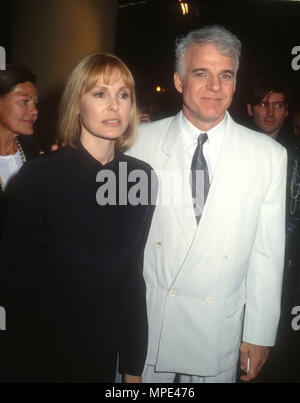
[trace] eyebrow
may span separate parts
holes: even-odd
[[[225,69],[227,70],[223,70],[222,73],[228,73],[234,75],[234,71],[229,69]]]
[[[265,101],[261,100],[260,103],[273,104],[287,104],[287,102],[283,100],[277,101],[271,101],[271,102],[267,100],[268,101]]]
[[[26,93],[20,92],[21,93],[17,93],[17,96],[23,97],[27,97],[33,99],[34,97]]]
[[[100,84],[102,85],[98,85],[94,87],[94,90],[105,89],[111,86],[109,85],[111,84]],[[126,86],[123,86],[118,89],[120,90],[126,89],[130,90],[130,88]]]

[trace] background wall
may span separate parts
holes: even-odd
[[[292,56],[291,51],[294,46],[300,45],[300,32],[299,28],[300,14],[300,1],[241,0],[237,1],[231,0],[222,1],[210,0],[187,0],[189,14],[183,14],[178,0],[153,0],[145,1],[119,0],[116,46],[116,51],[128,64],[135,74],[138,85],[146,92],[154,94],[157,84],[166,90],[155,95],[163,116],[175,113],[180,107],[181,101],[173,86],[174,44],[177,35],[211,24],[221,24],[237,35],[242,42],[242,58],[238,78],[237,90],[230,110],[236,119],[242,122],[248,120],[245,106],[248,90],[256,76],[264,73],[281,74],[291,83],[299,102],[300,92],[300,71],[294,71],[291,67]]]
[[[15,0],[11,5],[1,6],[3,13],[0,17],[7,30],[2,29],[3,41],[8,48],[8,62],[24,64],[38,76],[39,105],[39,118],[36,125],[36,131],[39,143],[46,148],[55,140],[57,121],[57,108],[64,84],[68,76],[79,60],[88,54],[96,51],[113,53],[115,48],[115,40],[117,9],[117,0]]]

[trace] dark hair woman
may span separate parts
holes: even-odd
[[[3,191],[10,177],[15,174],[22,165],[27,160],[27,152],[30,159],[32,151],[28,149],[24,150],[19,139],[19,135],[27,136],[33,134],[33,125],[36,120],[38,115],[37,106],[37,96],[36,79],[33,73],[23,66],[13,65],[7,65],[6,70],[0,70],[0,174],[1,190]]]
[[[4,192],[6,186],[10,178],[15,175],[23,164],[30,159],[38,155],[37,149],[32,142],[26,141],[27,137],[33,134],[33,125],[37,118],[38,114],[37,107],[37,97],[36,78],[34,74],[25,67],[18,65],[7,65],[5,70],[0,70],[0,238],[6,207],[6,198]]]

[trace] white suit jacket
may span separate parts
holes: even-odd
[[[144,275],[147,287],[147,297],[149,328],[149,345],[146,363],[155,366],[157,371],[175,372],[203,376],[213,376],[226,369],[234,366],[237,362],[241,340],[257,345],[270,346],[274,344],[280,312],[280,301],[284,254],[285,230],[286,151],[281,145],[267,136],[248,129],[236,123],[228,116],[226,133],[200,223],[195,233],[195,217],[190,208],[179,201],[177,196],[184,193],[187,200],[191,200],[189,183],[183,184],[183,147],[179,115],[140,126],[137,141],[128,153],[149,163],[158,174],[160,190],[155,211],[145,252],[144,265]],[[175,173],[175,180],[165,181],[165,173]],[[168,194],[171,200],[167,202]]]

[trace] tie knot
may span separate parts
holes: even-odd
[[[208,138],[207,133],[200,133],[198,137],[198,144],[199,146],[203,146],[203,145],[207,140]]]

